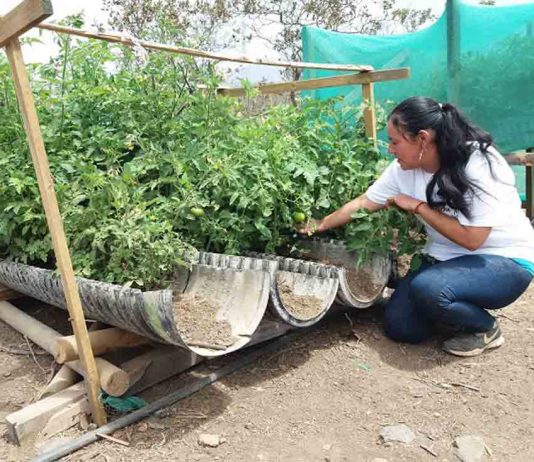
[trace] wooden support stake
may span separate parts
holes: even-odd
[[[106,414],[99,400],[99,377],[88,336],[85,320],[64,231],[63,223],[61,217],[40,127],[19,40],[14,38],[7,44],[6,49],[12,72],[16,91],[33,162],[35,169],[40,192],[51,236],[57,263],[60,273],[69,314],[71,322],[81,356],[81,362],[84,369],[88,396],[94,421],[100,426],[106,423]]]
[[[374,91],[373,83],[366,83],[362,85],[362,92],[363,100],[367,107],[364,110],[364,114],[365,132],[367,137],[373,139],[375,147],[377,146],[376,114],[375,104]]]

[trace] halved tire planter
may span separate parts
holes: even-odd
[[[209,290],[210,292],[228,295],[225,299],[220,300],[220,308],[216,315],[228,323],[231,327],[232,341],[228,344],[209,347],[210,341],[197,341],[197,346],[188,344],[183,335],[185,328],[181,319],[175,312],[174,305],[181,295],[169,289],[143,292],[140,290],[82,278],[77,279],[83,309],[86,316],[145,336],[155,341],[185,347],[203,356],[217,356],[237,350],[249,342],[258,327],[267,307],[271,281],[270,273],[266,271],[230,269],[223,270],[203,265],[194,265],[186,278],[185,295]],[[0,283],[5,285],[19,292],[60,308],[66,309],[66,303],[60,278],[53,271],[3,260],[0,264]]]
[[[314,238],[298,241],[299,250],[295,254],[296,256],[336,266],[340,268],[339,275],[339,288],[336,301],[347,306],[357,308],[367,308],[379,300],[390,276],[392,265],[390,256],[373,255],[371,259],[363,264],[360,268],[355,268],[358,260],[358,253],[353,250],[349,250],[345,244],[341,241]]]
[[[307,327],[316,323],[324,316],[335,300],[339,285],[338,272],[336,268],[308,261],[265,254],[250,254],[250,257],[232,256],[214,253],[200,252],[199,257],[199,263],[221,268],[259,269],[270,272],[271,278],[271,285],[269,303],[269,307],[274,314],[285,322],[294,327]]]

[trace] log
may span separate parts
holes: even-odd
[[[31,317],[8,302],[4,301],[0,303],[0,319],[31,340],[46,351],[55,356],[54,348],[58,339],[62,337],[60,333]],[[129,378],[127,373],[116,366],[100,358],[95,358],[96,367],[99,374],[99,379],[100,387],[109,394],[113,396],[119,396],[125,393],[129,386]],[[66,363],[69,367],[85,377],[85,370],[79,360]]]
[[[148,343],[150,340],[137,334],[118,328],[109,328],[90,332],[89,333],[89,338],[93,351],[94,355],[101,355],[120,348],[125,348],[139,346]],[[76,360],[79,358],[75,336],[68,336],[57,339],[54,349],[54,357],[57,363],[62,364],[68,361]]]
[[[43,391],[39,399],[43,399],[69,387],[80,381],[80,376],[78,374],[65,364],[63,364],[57,373]],[[97,321],[94,321],[87,330],[92,331],[104,328],[105,325]]]

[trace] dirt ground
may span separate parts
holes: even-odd
[[[353,330],[344,314],[331,315],[316,328],[287,346],[167,409],[162,414],[115,433],[116,437],[130,442],[129,448],[105,441],[93,444],[69,456],[63,460],[105,462],[162,460],[169,461],[449,461],[457,461],[454,439],[461,434],[479,435],[487,446],[483,461],[534,461],[534,416],[532,395],[534,386],[534,284],[519,301],[499,314],[506,341],[502,348],[474,358],[456,358],[440,352],[438,340],[417,346],[396,344],[385,337],[379,324],[381,307],[350,312]],[[18,334],[0,322],[0,417],[4,416],[34,400],[49,378],[52,363],[50,355],[16,355],[6,349],[27,349],[26,341]],[[384,425],[404,423],[414,431],[415,439],[410,443],[384,443],[378,435]],[[39,442],[19,448],[9,443],[4,435],[0,440],[0,461],[27,460],[35,452]],[[176,378],[163,383],[143,395],[149,399],[175,391],[182,379]],[[216,448],[200,446],[200,434],[218,434],[224,441]],[[51,309],[41,305],[29,308],[38,317],[50,319]],[[72,438],[82,433],[74,427],[57,438]],[[233,358],[217,360],[218,366]]]

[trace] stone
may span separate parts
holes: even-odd
[[[461,435],[455,438],[455,445],[457,448],[457,455],[459,459],[463,462],[477,462],[481,461],[485,451],[486,446],[483,438],[477,435]]]
[[[136,430],[137,428],[137,431],[144,433],[148,431],[149,427],[147,422],[142,422],[138,424]]]
[[[159,430],[163,430],[167,428],[167,426],[163,424],[160,420],[160,419],[153,417],[155,418],[149,418],[147,422],[149,428],[152,429]]]
[[[219,435],[215,434],[200,434],[198,440],[198,444],[202,446],[215,447],[217,447],[226,441],[226,440]]]
[[[380,431],[380,435],[384,443],[393,442],[411,443],[415,439],[415,435],[411,428],[404,424],[397,424],[393,425],[384,426]]]

